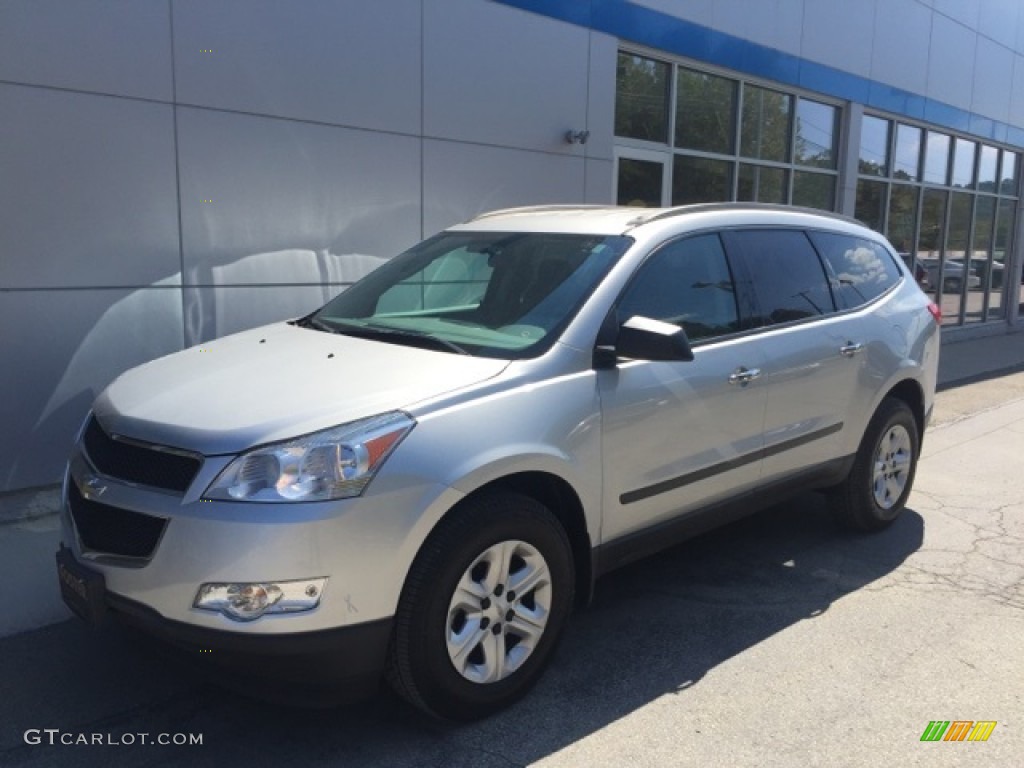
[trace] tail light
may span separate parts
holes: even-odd
[[[937,304],[933,302],[929,302],[928,306],[928,310],[934,319],[937,324],[941,324],[942,316],[941,308]]]

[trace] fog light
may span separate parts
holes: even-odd
[[[267,614],[292,613],[311,610],[318,606],[327,581],[325,578],[277,582],[207,583],[201,585],[194,600],[193,607],[222,613],[229,618],[240,621],[251,621]]]

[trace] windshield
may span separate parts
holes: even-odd
[[[633,242],[629,237],[539,233],[474,233],[452,232],[439,235],[392,259],[339,295],[303,323],[306,327],[453,352],[510,359],[535,356],[547,349],[613,264]]]

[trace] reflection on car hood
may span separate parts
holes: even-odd
[[[281,323],[233,335],[152,361],[123,374],[102,393],[93,407],[103,426],[115,434],[210,455],[239,452],[255,445],[289,438],[410,405],[491,378],[507,367],[507,361],[466,356],[326,333]]]

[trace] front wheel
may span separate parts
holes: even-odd
[[[920,437],[917,423],[911,410],[904,401],[894,398],[885,398],[875,413],[864,435],[852,469],[845,481],[830,491],[829,500],[831,508],[841,522],[851,528],[862,531],[878,531],[890,525],[901,512],[911,491],[919,453]]]
[[[387,674],[391,686],[404,698],[429,713],[456,721],[481,718],[505,707],[524,695],[540,676],[554,650],[573,602],[574,578],[571,549],[563,527],[547,508],[530,497],[512,493],[495,493],[470,498],[448,515],[426,541],[411,569],[399,603]]]

